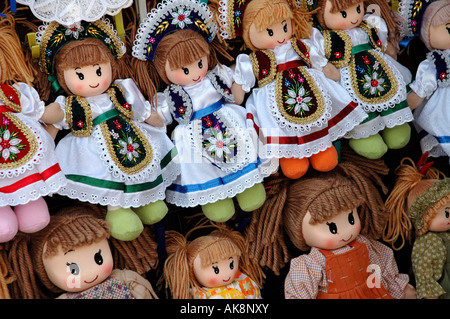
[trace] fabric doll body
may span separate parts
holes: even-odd
[[[285,281],[285,297],[291,299],[342,298],[384,298],[403,298],[404,290],[408,282],[408,274],[399,274],[392,250],[378,241],[369,239],[361,234],[351,244],[331,251],[326,251],[313,247],[308,254],[302,255],[292,260],[289,272]],[[355,261],[355,257],[359,263],[354,263],[361,272],[338,272],[344,270],[331,268],[331,257],[341,255],[348,261]],[[373,282],[369,277],[372,273],[373,269],[367,267],[375,264],[381,272],[375,272],[376,275],[380,275],[380,286],[369,287],[368,282]],[[357,283],[345,285],[333,274],[353,277]],[[352,251],[359,247],[358,256],[349,256],[343,255]],[[368,254],[368,258],[361,257],[363,253]]]
[[[108,93],[86,98],[94,123],[92,133],[88,136],[78,137],[71,133],[62,138],[55,149],[61,164],[62,169],[69,178],[68,186],[59,190],[60,194],[83,201],[104,205],[119,206],[125,208],[143,206],[165,198],[165,189],[174,179],[178,173],[174,157],[176,153],[172,143],[162,128],[156,128],[143,122],[152,112],[150,104],[146,101],[134,83],[131,79],[115,80],[114,84],[122,89],[126,103],[132,106],[132,118],[128,118],[119,122],[115,120],[106,127],[96,121],[117,109]],[[58,124],[59,128],[69,129],[67,112],[64,120]],[[65,111],[67,98],[59,96],[56,100]],[[139,137],[140,143],[136,141]]]
[[[341,75],[340,83],[357,103],[362,106],[369,116],[367,119],[345,136],[355,142],[362,142],[380,132],[387,133],[395,127],[405,133],[391,138],[385,135],[383,137],[388,148],[402,148],[409,140],[409,127],[407,123],[414,119],[406,101],[407,93],[407,86],[411,80],[411,72],[387,54],[382,52],[381,48],[387,49],[388,43],[388,28],[383,18],[372,14],[366,14],[360,26],[347,30],[340,30],[341,35],[336,35],[336,30],[324,30],[325,39],[322,45],[325,49],[328,58],[335,57],[332,62],[338,67]],[[377,158],[382,156],[387,149],[373,152],[370,148],[375,148],[373,144],[369,143],[371,146],[352,147],[363,156]],[[332,51],[333,42],[337,45],[336,40],[345,42],[345,48],[338,51]]]
[[[440,298],[449,299],[448,291],[450,291],[449,278],[449,264],[450,233],[448,232],[429,232],[423,236],[418,237],[414,244],[411,257],[413,270],[416,282],[416,289],[418,298],[422,298],[438,296]]]
[[[14,206],[26,204],[41,197],[54,193],[62,186],[66,185],[66,180],[58,164],[54,151],[54,141],[38,121],[44,113],[45,104],[40,99],[36,90],[24,83],[17,83],[12,86],[1,85],[0,99],[1,117],[1,143],[2,153],[0,175],[0,206]],[[7,103],[13,102],[19,108],[15,110],[6,104],[2,97],[12,98]]]
[[[199,83],[184,87],[171,85],[182,89],[186,96],[182,112],[187,118],[181,119],[171,135],[180,155],[181,173],[167,191],[167,201],[181,207],[192,207],[206,204],[233,197],[258,183],[262,182],[263,178],[274,172],[278,167],[278,161],[269,161],[261,162],[257,156],[252,134],[252,130],[246,128],[245,119],[245,109],[226,99],[230,93],[229,87],[232,83],[232,70],[224,65],[213,68]],[[178,120],[180,115],[180,109],[174,109],[172,100],[167,99],[167,89],[166,94],[158,93],[158,112],[167,124],[171,124],[173,119]],[[222,82],[222,86],[213,84]]]
[[[201,289],[194,289],[194,294],[193,292],[194,299],[261,299],[260,290],[258,286],[253,280],[243,273],[239,272],[238,278],[237,278],[231,283],[225,286],[214,288],[210,288],[204,287]]]
[[[421,147],[423,153],[428,152],[433,157],[449,156],[450,152],[450,147],[447,139],[449,132],[447,124],[450,119],[447,109],[450,92],[449,80],[450,72],[450,49],[445,50],[434,50],[427,54],[427,58],[419,65],[414,82],[410,85],[411,89],[421,98],[425,99],[424,103],[414,110],[414,123],[421,139],[420,141]],[[436,66],[436,61],[439,61],[439,72]]]
[[[259,70],[263,75],[269,71],[269,67],[257,64],[258,60],[252,59],[247,54],[241,54],[237,57],[235,79],[236,83],[242,85],[243,90],[251,93],[246,103],[247,115],[250,125],[254,126],[266,142],[260,149],[260,157],[265,158],[309,158],[332,147],[332,143],[343,136],[363,120],[366,116],[360,107],[353,103],[350,97],[340,85],[324,76],[322,69],[328,62],[315,45],[319,32],[314,29],[311,39],[302,39],[300,43],[305,45],[302,52],[295,37],[274,49],[265,50],[273,53],[276,63],[275,68],[283,66],[283,74],[279,73],[276,79],[268,82],[266,78],[263,86],[255,87],[256,83],[254,69]],[[305,66],[305,61],[313,63]],[[303,63],[297,68],[299,60]],[[282,105],[277,102],[281,100]]]
[[[61,295],[56,299],[153,299],[153,289],[147,280],[137,273],[131,270],[124,270],[114,269],[108,279],[105,280],[101,283],[82,292],[68,292]]]

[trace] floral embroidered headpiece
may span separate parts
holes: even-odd
[[[36,36],[40,49],[40,60],[39,62],[41,69],[49,75],[49,79],[54,85],[56,80],[54,65],[54,59],[63,46],[70,42],[90,38],[98,39],[107,46],[115,58],[121,58],[126,50],[124,43],[120,40],[108,19],[91,22],[82,21],[71,26],[66,26],[56,22],[46,23],[40,26]]]
[[[157,5],[158,6],[149,12],[146,18],[139,27],[133,47],[132,51],[132,55],[141,60],[148,60],[153,61],[157,47],[163,38],[170,33],[181,30],[194,30],[203,36],[209,44],[215,38],[217,31],[217,25],[212,20],[212,13],[206,4],[195,0],[164,0]]]
[[[415,37],[420,35],[421,26],[423,17],[426,10],[428,6],[436,0],[401,0],[399,4],[399,12],[404,20],[404,24],[402,29],[404,37],[409,38]]]

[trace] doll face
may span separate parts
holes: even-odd
[[[429,228],[429,231],[443,232],[449,230],[450,228],[450,200],[449,202],[439,208],[436,214],[431,221]]]
[[[306,242],[309,247],[315,247],[321,249],[331,250],[343,247],[344,246],[356,239],[360,232],[361,228],[361,223],[356,208],[350,211],[346,210],[340,212],[336,215],[323,223],[310,224],[311,216],[309,210],[305,215],[302,225],[303,236]]]
[[[165,67],[166,76],[170,82],[182,86],[189,86],[198,83],[205,77],[208,70],[208,60],[206,55],[197,60],[190,64],[178,69],[172,70],[167,60]]]
[[[291,19],[288,19],[272,25],[263,30],[259,31],[256,28],[254,24],[251,25],[249,31],[249,38],[252,44],[258,49],[274,49],[274,48],[284,44],[289,41],[292,36],[292,26]]]
[[[224,286],[229,284],[235,280],[239,271],[239,256],[231,256],[226,259],[222,259],[212,263],[213,264],[202,267],[200,258],[201,257],[197,256],[194,261],[193,269],[196,278],[199,283],[204,287],[211,288]]]
[[[442,50],[450,49],[450,19],[444,23],[440,25],[435,26],[431,26],[429,30],[429,34],[430,44],[432,48]]]
[[[109,87],[112,82],[112,70],[110,62],[92,65],[88,65],[83,67],[77,67],[64,70],[64,80],[69,90],[75,95],[86,97],[96,96],[105,92]]]
[[[107,238],[100,241],[74,249],[70,249],[66,251],[62,250],[61,246],[58,247],[58,253],[54,256],[43,258],[44,267],[49,278],[56,286],[65,291],[72,292],[81,292],[102,282],[111,274],[113,267],[113,259]]]
[[[337,12],[331,12],[332,7],[332,3],[329,1],[327,1],[324,10],[324,20],[327,28],[333,30],[349,30],[359,26],[363,19],[364,15],[364,6],[363,1],[360,2],[347,8],[343,11]]]

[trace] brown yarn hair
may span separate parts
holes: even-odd
[[[401,249],[407,241],[411,242],[414,236],[421,236],[428,232],[431,221],[435,216],[439,208],[450,200],[450,194],[442,198],[431,207],[426,207],[426,214],[422,216],[423,220],[423,228],[414,230],[414,226],[409,217],[409,209],[414,201],[439,180],[446,177],[443,173],[432,166],[425,174],[420,173],[414,161],[410,158],[403,158],[395,172],[397,176],[396,182],[386,201],[386,206],[390,214],[385,229],[383,240],[391,244],[392,247],[397,250]],[[396,247],[396,241],[401,240]]]
[[[223,226],[215,226],[219,229],[212,231],[209,235],[201,236],[191,241],[187,240],[190,233],[197,229],[194,228],[185,236],[175,231],[168,231],[167,234],[168,239],[166,244],[168,256],[164,265],[164,279],[173,299],[187,299],[191,298],[192,289],[202,289],[194,274],[193,265],[195,258],[199,255],[202,266],[206,266],[219,259],[226,259],[232,255],[239,255],[239,269],[253,280],[261,287],[263,282],[263,274],[261,268],[251,262],[247,255],[248,245],[244,237],[241,233],[229,229]]]
[[[309,38],[312,32],[312,12],[308,12],[298,7],[295,0],[252,0],[246,7],[242,22],[243,24],[243,39],[247,47],[252,50],[256,50],[249,37],[249,31],[252,24],[255,24],[256,29],[260,31],[270,26],[283,20],[291,19],[293,30],[293,36],[294,36],[300,39],[305,38]]]
[[[186,29],[177,31],[169,34],[164,37],[159,44],[156,50],[154,61],[142,61],[137,59],[133,59],[132,64],[134,72],[133,78],[143,94],[151,101],[156,97],[156,92],[163,89],[164,86],[170,84],[165,71],[166,62],[168,62],[171,69],[174,70],[190,64],[206,55],[208,59],[208,70],[212,69],[219,63],[218,54],[231,61],[231,56],[227,53],[226,46],[222,45],[217,37],[209,44],[198,32]]]
[[[330,1],[332,5],[331,12],[335,13],[337,12],[344,11],[351,6],[363,2],[364,4],[364,8],[366,12],[370,5],[376,5],[380,10],[380,15],[385,21],[387,25],[389,32],[389,38],[392,43],[396,45],[400,40],[401,24],[400,20],[401,20],[400,16],[392,10],[387,1],[383,0],[363,0],[365,1],[357,0],[317,0],[317,11],[316,16],[319,23],[322,28],[327,29],[324,19],[324,12],[325,6],[327,1]]]
[[[137,239],[127,242],[123,242],[110,238],[109,223],[104,220],[106,209],[102,206],[85,203],[63,208],[51,216],[50,224],[39,232],[31,234],[19,233],[8,245],[8,260],[14,273],[18,279],[11,284],[11,295],[13,299],[41,299],[54,298],[63,292],[50,281],[43,265],[43,256],[51,256],[56,253],[59,246],[65,249],[79,247],[100,241],[104,239],[109,239],[115,268],[132,270],[142,275],[151,269],[156,268],[158,258],[156,250],[156,243],[153,242],[151,234],[145,230]]]
[[[31,86],[34,79],[32,70],[26,61],[18,34],[16,33],[15,26],[15,19],[9,14],[0,19],[0,75],[1,73],[0,82],[11,85],[17,82],[24,82]]]
[[[388,188],[384,185],[382,177],[390,171],[382,160],[370,160],[360,156],[346,148],[342,147],[341,161],[333,171],[308,175],[297,180],[289,181],[280,175],[272,182],[277,192],[268,198],[265,203],[255,214],[246,232],[246,236],[250,242],[251,258],[256,262],[271,269],[277,274],[282,267],[290,260],[290,252],[285,242],[284,234],[286,234],[295,247],[302,251],[309,251],[302,233],[302,223],[305,215],[309,210],[313,222],[321,222],[325,221],[341,211],[357,208],[361,223],[361,234],[374,239],[380,238],[388,215],[381,193],[387,194]],[[275,223],[270,227],[271,233],[265,232],[264,228],[269,224],[269,219]]]

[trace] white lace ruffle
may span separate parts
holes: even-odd
[[[268,160],[256,169],[253,170],[230,183],[216,188],[193,192],[185,193],[181,193],[168,189],[166,193],[166,201],[179,207],[194,207],[200,205],[204,205],[209,203],[213,203],[226,198],[232,198],[258,183],[262,182],[264,178],[268,176],[277,170],[279,166],[278,160]]]
[[[182,7],[197,12],[203,19],[209,31],[212,39],[216,36],[218,27],[216,23],[211,20],[213,15],[207,5],[196,0],[163,0],[158,3],[157,7],[152,9],[139,27],[133,44],[132,55],[137,58],[145,61],[146,59],[145,53],[147,42],[150,36],[163,21],[175,8]]]
[[[45,22],[49,22],[56,21],[61,24],[66,25],[71,25],[82,20],[92,22],[100,19],[105,15],[116,15],[121,10],[130,6],[134,2],[131,0],[17,0],[18,3],[29,6],[30,9],[35,17]]]

